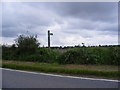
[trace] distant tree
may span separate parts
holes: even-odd
[[[35,53],[40,44],[37,39],[37,36],[29,35],[25,36],[27,35],[19,35],[17,39],[15,40],[15,44],[18,48],[19,53],[21,54],[22,53],[26,53],[30,54]]]
[[[85,47],[85,43],[82,43],[83,47]]]

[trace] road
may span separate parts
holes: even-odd
[[[3,81],[2,79],[3,83],[2,81],[3,88],[118,88],[118,82],[119,81],[115,80],[99,79],[89,78],[78,77],[66,76],[50,74],[40,73],[30,72],[17,70],[7,69],[2,69]]]

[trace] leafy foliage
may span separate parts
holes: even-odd
[[[40,44],[39,42],[38,44],[37,38],[36,40],[37,36],[33,36],[31,35],[27,36],[23,35],[21,35],[19,36],[18,37],[15,41],[16,45],[18,48],[19,54],[22,54],[23,52],[26,53],[24,52],[31,54],[35,53],[37,49]]]
[[[99,64],[114,65],[118,65],[120,64],[119,61],[120,59],[118,54],[120,49],[118,48],[120,47],[80,47],[82,48],[73,49],[66,52],[58,57],[58,59],[57,59],[60,64],[95,64],[99,65],[97,64],[101,65]]]
[[[69,49],[62,49],[62,51],[58,49],[54,50],[55,49],[50,49],[42,47],[39,47],[40,43],[37,41],[37,37],[35,36],[29,36],[21,35],[15,40],[15,44],[11,45],[13,46],[9,46],[3,45],[2,48],[2,59],[7,60],[14,60],[27,61],[40,62],[51,63],[68,64],[94,64],[99,65],[103,64],[108,65],[120,65],[120,55],[119,57],[120,50],[119,46],[107,46],[101,47],[103,46],[93,47],[84,47],[86,46],[80,47],[76,47]]]

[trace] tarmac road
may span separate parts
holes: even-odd
[[[57,75],[51,74],[39,73],[24,71],[8,69],[2,69],[2,77],[3,75],[2,84],[2,88],[118,88],[118,80],[114,80],[102,79],[86,78],[80,77],[67,76]]]

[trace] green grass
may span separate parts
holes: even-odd
[[[42,64],[38,63],[32,64],[25,65],[27,64],[8,63],[3,63],[2,66],[4,68],[8,68],[21,70],[34,71],[40,72],[51,73],[64,74],[77,76],[81,76],[94,77],[109,78],[116,79],[120,79],[120,72],[118,71],[109,71],[99,70],[87,69],[73,68],[67,68],[59,67],[59,65],[55,64],[45,64],[47,63]]]

